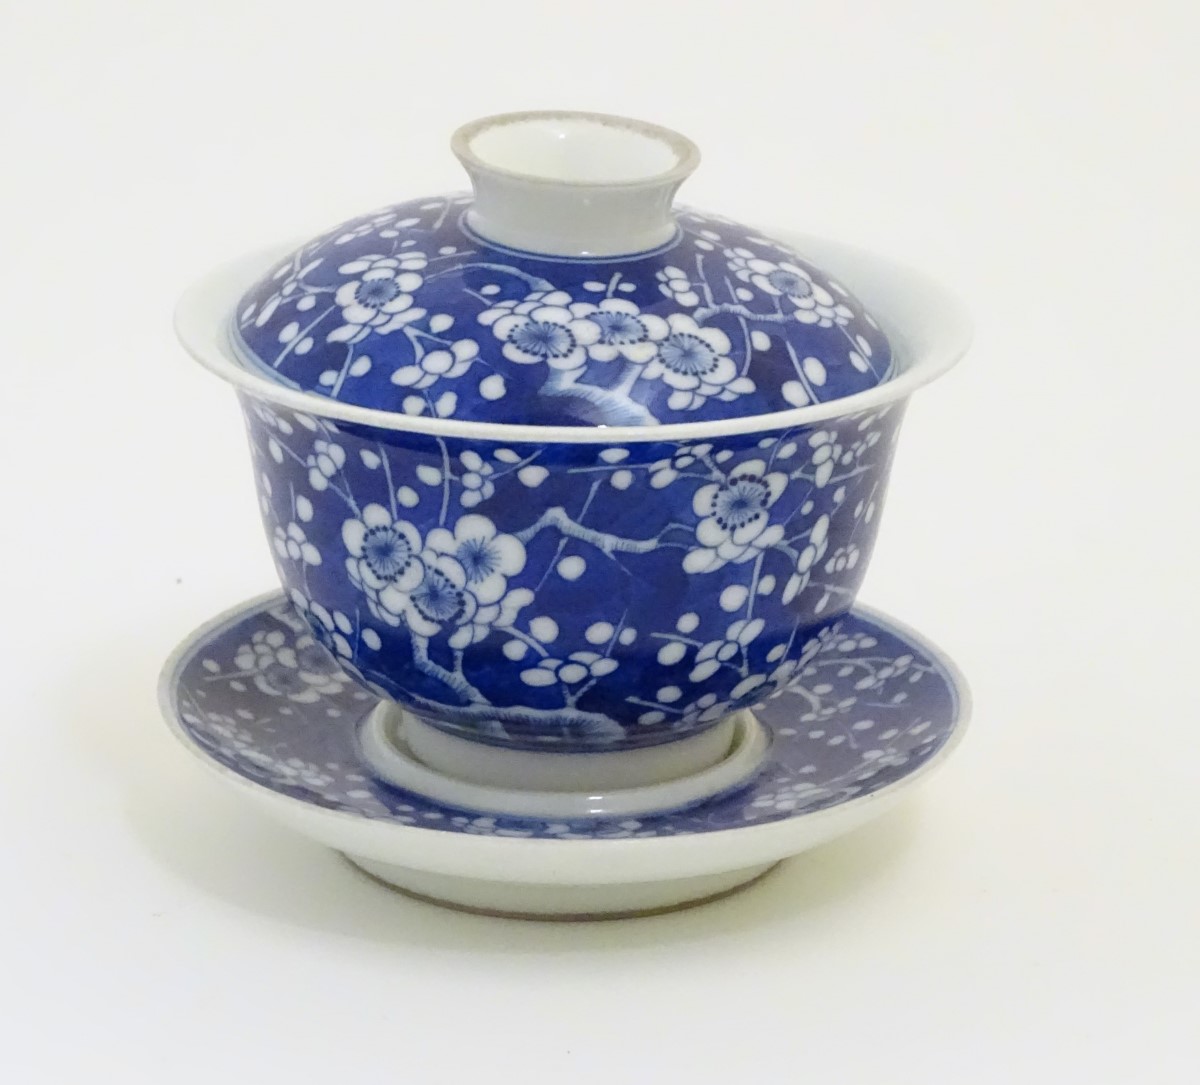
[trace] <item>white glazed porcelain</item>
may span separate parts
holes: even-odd
[[[490,746],[447,734],[410,715],[405,724],[405,743],[422,762],[438,771],[478,785],[505,788],[527,788],[537,791],[609,790],[638,788],[685,778],[708,769],[727,757],[736,729],[736,715],[731,715],[710,729],[682,739],[638,750],[580,753],[549,753],[532,759],[523,751]]]
[[[402,867],[361,856],[347,855],[350,862],[378,880],[418,898],[468,911],[517,918],[573,920],[621,918],[655,913],[710,902],[751,884],[777,865],[776,861],[683,878],[612,884],[517,883],[441,874],[427,870]]]
[[[676,132],[643,122],[597,114],[575,113],[524,113],[485,118],[463,126],[452,136],[451,147],[471,177],[475,198],[466,221],[478,234],[502,245],[529,252],[576,257],[597,257],[648,251],[671,239],[677,229],[671,206],[676,190],[700,162],[697,146]]]
[[[461,742],[419,721],[388,702],[379,704],[362,730],[359,743],[363,759],[378,779],[449,806],[497,815],[569,819],[596,817],[621,818],[685,808],[742,785],[760,769],[769,750],[770,735],[750,712],[740,712],[699,736],[632,754],[544,754],[532,767],[524,757],[512,758],[510,752],[463,742],[466,750],[445,751],[444,742]],[[674,754],[676,745],[697,745],[696,769],[664,779],[650,754]],[[442,756],[440,762],[461,770],[464,765],[474,769],[481,782],[435,769],[427,751],[432,748]],[[610,784],[597,788],[594,783],[602,773],[588,761],[620,758]],[[476,759],[488,757],[507,761],[511,776],[483,769]],[[542,773],[542,779],[531,778],[531,770]],[[637,775],[629,777],[622,771],[625,767]]]

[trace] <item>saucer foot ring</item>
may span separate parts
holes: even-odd
[[[408,895],[435,904],[475,913],[527,919],[586,920],[623,918],[680,909],[713,901],[752,884],[779,864],[772,862],[715,874],[659,881],[616,884],[570,885],[490,881],[434,873],[376,861],[369,858],[343,853],[350,862],[377,880]]]

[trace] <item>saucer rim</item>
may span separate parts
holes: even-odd
[[[300,796],[284,794],[247,777],[212,757],[184,728],[174,706],[174,692],[183,669],[218,632],[288,599],[276,588],[230,607],[193,629],[175,647],[161,669],[157,689],[160,710],[175,738],[211,773],[297,831],[342,852],[415,869],[482,880],[554,884],[602,884],[682,878],[784,859],[857,827],[888,810],[952,755],[968,732],[973,708],[971,690],[959,666],[943,651],[911,626],[869,605],[854,603],[847,615],[864,619],[922,650],[948,685],[954,702],[949,734],[939,749],[904,776],[876,790],[815,811],[799,811],[774,821],[680,835],[613,839],[554,839],[451,833],[428,826],[371,818],[359,812],[322,807]]]

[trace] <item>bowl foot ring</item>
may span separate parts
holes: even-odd
[[[373,775],[387,784],[459,809],[500,816],[571,820],[597,818],[621,819],[651,815],[689,808],[748,784],[766,763],[771,745],[771,733],[751,711],[741,710],[720,723],[727,737],[714,763],[680,778],[640,786],[581,790],[541,790],[476,783],[435,768],[419,758],[407,738],[410,730],[429,726],[414,719],[392,702],[383,702],[367,717],[359,733],[359,753]],[[563,755],[540,753],[531,756],[544,759]]]

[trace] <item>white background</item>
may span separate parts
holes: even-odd
[[[1184,1049],[1200,1003],[1197,639],[1197,128],[1199,20],[1192,2],[785,2],[169,3],[7,3],[0,12],[0,439],[3,728],[0,732],[0,1076],[11,1082],[141,1081],[676,1082],[1194,1082]],[[184,359],[169,329],[173,301],[190,278],[239,251],[320,228],[381,203],[463,184],[446,139],[457,123],[491,111],[552,106],[628,113],[677,127],[701,143],[706,160],[683,194],[698,206],[860,243],[925,267],[961,292],[979,322],[968,362],[913,402],[865,598],[917,626],[956,656],[975,686],[975,731],[945,769],[898,814],[796,862],[736,899],[673,917],[562,927],[474,918],[404,900],[245,808],[177,749],[158,718],[153,686],[161,660],[196,623],[272,585],[233,395]]]

